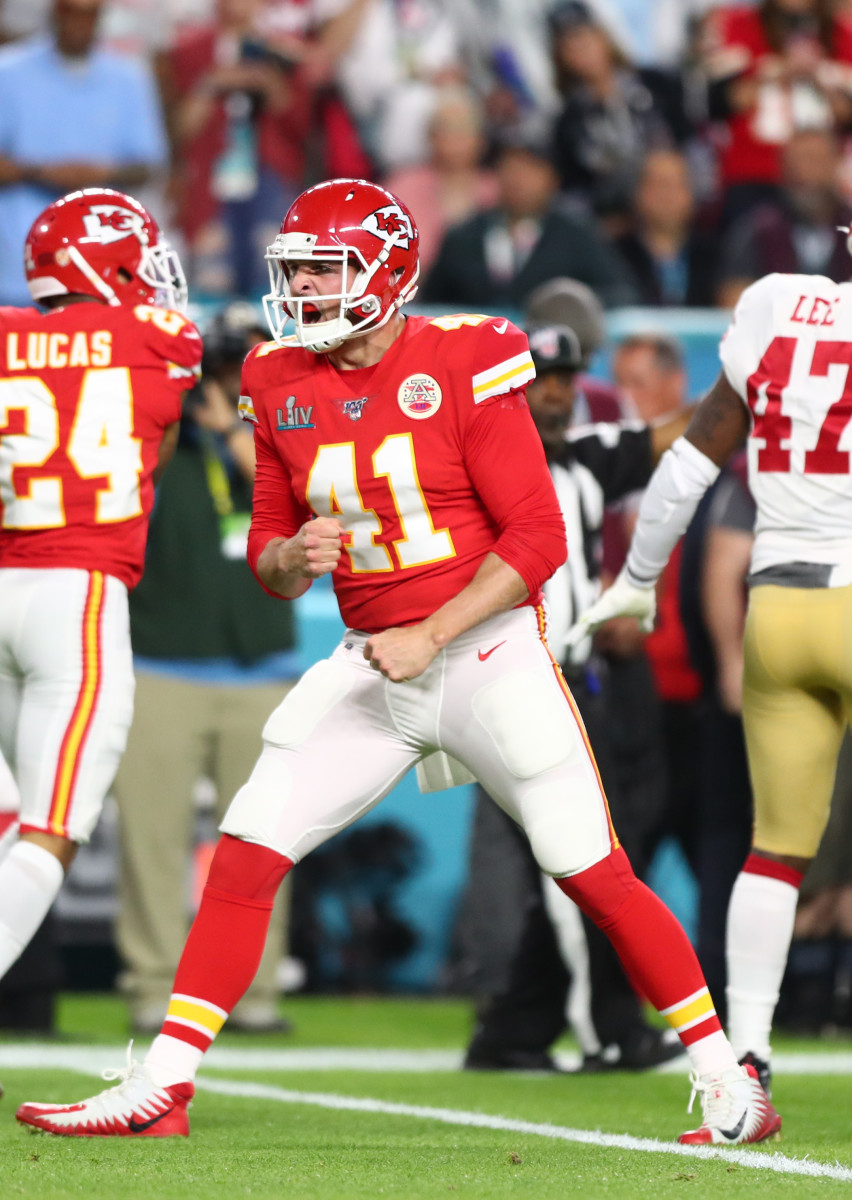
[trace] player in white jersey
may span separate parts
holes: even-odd
[[[755,805],[753,847],[734,888],[727,919],[729,1034],[740,1059],[754,1065],[769,1090],[770,1029],[791,938],[799,886],[827,823],[837,758],[845,726],[852,718],[852,374],[852,284],[837,284],[824,277],[775,275],[759,280],[742,295],[721,346],[722,374],[696,411],[686,433],[661,461],[645,496],[625,567],[611,589],[583,617],[571,634],[575,640],[614,615],[632,613],[650,625],[655,609],[654,584],[702,495],[732,452],[747,439],[750,487],[757,505],[756,535],[751,563],[749,609],[746,623],[743,714]]]

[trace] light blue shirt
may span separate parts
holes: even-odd
[[[145,164],[155,168],[166,163],[167,145],[157,93],[150,71],[141,63],[106,51],[96,51],[86,59],[72,61],[61,57],[52,39],[38,38],[0,49],[0,154],[16,161],[34,165],[68,162],[102,162],[120,165]],[[0,187],[0,304],[31,305],[23,269],[23,244],[33,220],[60,192],[27,184]]]

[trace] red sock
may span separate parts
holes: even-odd
[[[721,1030],[698,959],[684,931],[674,916],[657,896],[636,878],[623,849],[618,849],[592,867],[576,875],[555,880],[559,887],[608,935],[629,977],[640,994],[644,995],[677,1031],[685,1046]]]
[[[223,834],[215,852],[199,910],[191,928],[177,971],[173,993],[162,1032],[205,1051],[254,978],[264,949],[272,907],[279,885],[293,864],[289,859],[267,848]]]
[[[758,875],[776,879],[796,889],[800,888],[804,878],[804,872],[795,869],[779,862],[772,860],[752,851],[750,852],[742,869],[743,873]]]

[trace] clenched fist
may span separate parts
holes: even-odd
[[[394,627],[371,635],[364,647],[363,655],[373,668],[393,682],[405,682],[415,679],[423,673],[439,652],[439,647],[435,643],[425,622],[404,627]]]
[[[340,559],[345,532],[337,518],[319,517],[306,522],[292,538],[272,538],[260,555],[257,564],[257,574],[268,589],[292,600],[305,593],[313,580],[334,571]]]
[[[326,517],[319,517],[305,523],[289,544],[290,548],[291,562],[295,557],[295,568],[292,564],[289,569],[308,578],[315,578],[332,572],[338,564],[342,551],[342,525],[336,518]]]

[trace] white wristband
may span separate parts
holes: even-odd
[[[662,572],[675,546],[687,528],[701,498],[718,476],[720,468],[700,450],[684,437],[679,437],[664,455],[656,469],[640,505],[639,517],[628,555],[625,570],[628,581],[639,588],[652,586]]]

